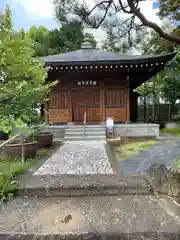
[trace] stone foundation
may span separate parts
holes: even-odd
[[[135,124],[115,124],[114,131],[115,129],[115,136],[128,137],[128,140],[131,140],[138,137],[139,140],[146,139],[146,140],[155,139],[159,137],[159,124],[149,124],[144,123],[140,124],[139,123]],[[72,126],[64,125],[49,125],[42,131],[45,132],[49,132],[54,134],[54,138],[64,138],[66,128]],[[103,124],[98,126],[104,127],[107,126]],[[96,125],[91,125],[94,126]]]
[[[123,124],[115,125],[115,135],[118,136],[129,138],[129,141],[131,138],[131,140],[138,137],[140,140],[144,139],[151,140],[149,139],[154,139],[159,137],[159,125],[157,124],[147,124],[143,123],[145,124]]]

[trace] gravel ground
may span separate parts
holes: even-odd
[[[62,174],[98,174],[96,173],[103,174],[114,174],[112,169],[105,150],[105,141],[89,141],[77,142],[71,141],[73,142],[67,142],[50,157],[33,175],[40,175],[49,174],[53,175]]]
[[[143,173],[151,164],[155,163],[164,164],[167,168],[171,168],[174,164],[177,158],[180,158],[180,140],[178,139],[176,140],[171,139],[167,140],[162,140],[158,142],[158,143],[139,153],[135,156],[123,161],[120,161],[120,168],[124,176],[125,175],[132,173]]]

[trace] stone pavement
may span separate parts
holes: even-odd
[[[67,142],[61,147],[33,174],[36,175],[42,175],[49,174],[53,175],[62,174],[98,174],[96,173],[103,174],[114,174],[112,169],[105,150],[105,141],[97,141],[80,141],[76,142],[76,141]]]
[[[159,196],[129,195],[121,195],[117,196],[112,196],[64,198],[50,198],[26,198],[28,197],[17,198],[0,209],[0,233],[8,232],[12,234],[18,233],[29,234],[57,234],[62,235],[90,233],[104,233],[120,235],[128,233],[129,235],[133,233],[136,235],[136,240],[145,239],[152,240],[153,233],[155,233],[160,235],[164,233],[174,234],[179,232],[180,226],[180,213],[178,208],[172,201],[169,205],[169,201],[168,197],[163,195]],[[139,233],[144,234],[149,233],[151,234],[151,238],[141,238]],[[154,238],[157,239],[166,239],[164,238]],[[166,238],[169,240],[174,238]]]
[[[177,158],[180,158],[180,139],[170,139],[166,140],[161,140],[156,144],[132,157],[126,160],[122,161],[120,161],[120,168],[122,172],[123,175],[125,175],[133,173],[144,173],[147,168],[154,163],[164,164],[167,168],[171,168],[175,162]]]

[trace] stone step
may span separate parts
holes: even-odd
[[[65,134],[64,140],[67,141],[91,141],[102,140],[106,140],[106,137],[104,136],[86,136],[86,137],[79,135],[81,136],[66,136]]]
[[[85,128],[87,129],[91,129],[92,131],[92,129],[96,131],[97,130],[104,130],[107,128],[103,127],[96,127],[92,126],[90,127],[86,126]],[[80,127],[82,126],[78,126],[76,127],[66,128],[68,129],[75,130],[73,129],[84,130],[84,126]]]
[[[94,132],[88,131],[90,132],[85,132],[85,136],[105,136],[105,132]],[[65,136],[84,136],[84,132],[66,132]]]
[[[86,124],[86,126],[85,124],[86,128],[104,128],[107,126],[104,124],[100,125],[102,124],[96,124],[92,125]],[[82,125],[73,125],[68,128],[84,128],[84,127],[83,123]]]
[[[85,131],[90,132],[90,131],[93,132],[105,132],[105,129],[103,128],[85,128]],[[66,132],[84,132],[84,128],[68,128],[67,127]]]
[[[121,239],[138,240],[142,239],[146,240],[155,239],[171,240],[179,239],[179,231],[180,227],[179,214],[178,210],[173,210],[171,205],[164,207],[163,202],[166,202],[168,197],[163,195],[161,196],[162,202],[160,201],[158,196],[150,196],[140,195],[136,196],[126,195],[127,196],[118,195],[116,196],[76,197],[64,198],[55,197],[51,198],[36,198],[20,197],[15,199],[0,209],[0,216],[1,228],[0,239],[27,240],[33,239],[36,240],[58,240],[62,239],[71,240],[76,240],[80,239],[85,240],[104,240]]]
[[[63,197],[74,196],[96,196],[102,195],[133,194],[151,194],[151,189],[148,182],[144,177],[138,176],[119,177],[114,174],[92,174],[80,175],[65,174],[61,175],[33,175],[28,178],[25,176],[21,177],[18,192],[18,196],[34,196],[41,197],[47,196],[45,197],[52,196],[50,197],[57,196]]]
[[[103,128],[86,128],[85,131],[88,132],[92,131],[93,132],[105,132],[105,129]],[[70,128],[66,129],[66,132],[84,132],[84,128],[77,128],[69,129]]]

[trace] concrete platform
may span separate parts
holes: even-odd
[[[116,175],[97,174],[95,175],[60,175],[54,176],[56,175],[32,176],[22,176],[20,179],[20,183],[18,193],[18,195],[23,196],[25,195],[30,196],[61,196],[59,197],[66,196],[92,196],[107,195],[130,194],[145,194],[150,195],[152,192],[148,182],[143,176],[137,176],[119,177]]]
[[[7,204],[1,207],[0,214],[0,239],[14,239],[12,238],[2,238],[4,233],[6,237],[19,234],[17,239],[92,239],[106,239],[99,236],[111,236],[107,239],[129,239],[138,240],[142,239],[146,240],[159,239],[163,240],[180,239],[174,237],[179,235],[180,223],[180,214],[178,206],[169,203],[167,196],[133,196],[115,196],[93,197],[63,198],[28,198],[26,197],[18,198]],[[19,238],[22,236],[26,236],[28,238]],[[113,238],[114,237],[120,236],[123,238]],[[45,238],[46,235],[51,237]],[[67,238],[59,238],[63,236]],[[35,236],[38,238],[33,238]]]

